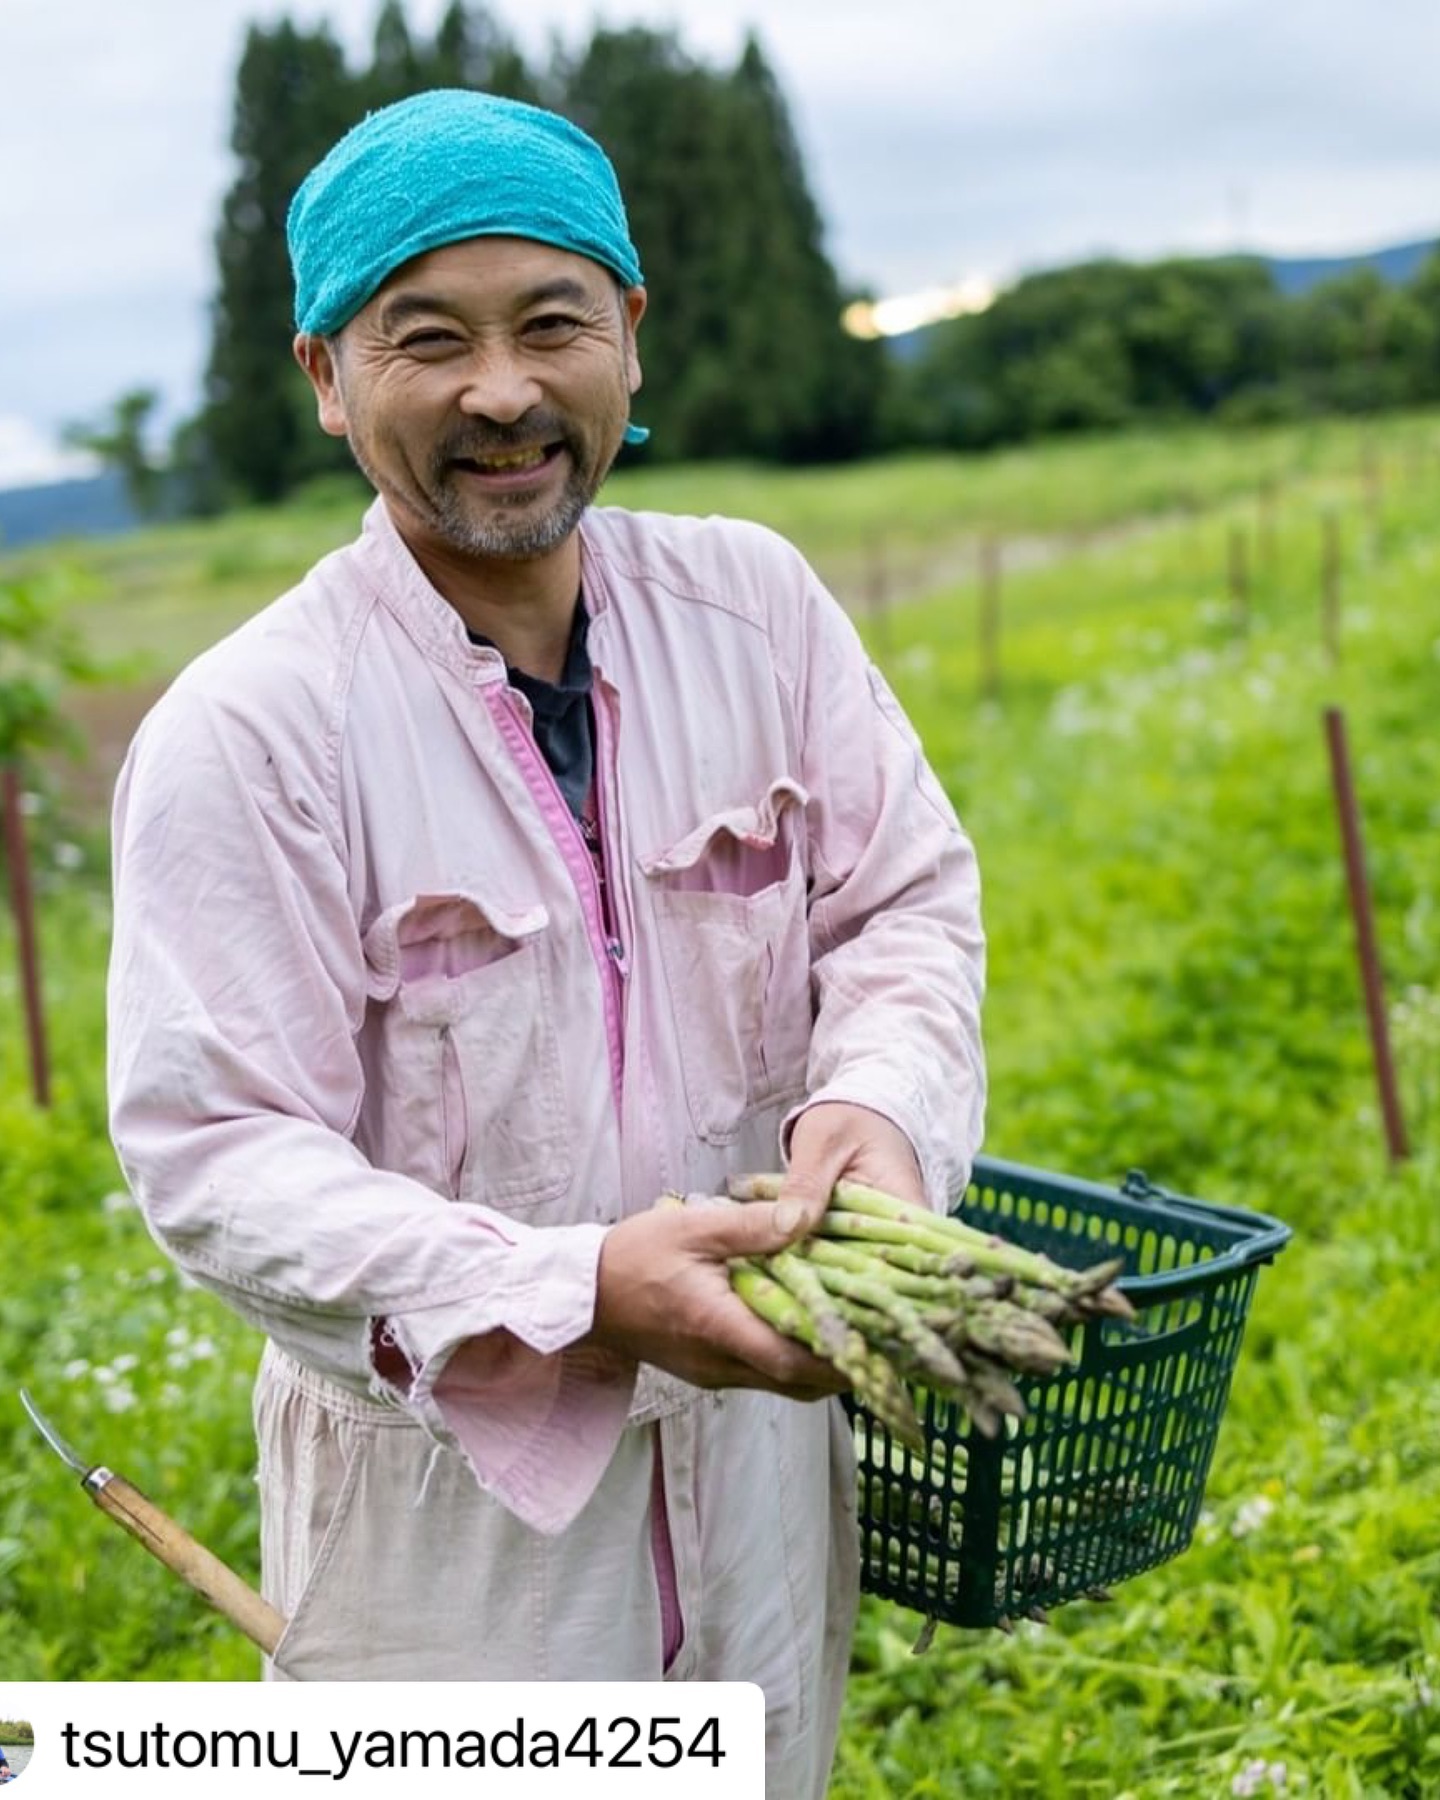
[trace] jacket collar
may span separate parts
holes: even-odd
[[[361,535],[355,546],[365,573],[373,585],[375,596],[397,619],[408,634],[427,655],[467,678],[504,679],[504,661],[494,647],[472,644],[461,616],[430,582],[399,533],[382,498],[376,497],[364,516]],[[580,524],[582,603],[593,621],[608,609],[608,597],[589,535],[587,511]]]

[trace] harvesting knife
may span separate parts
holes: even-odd
[[[43,1415],[25,1388],[18,1391],[26,1412],[51,1449],[81,1478],[80,1485],[96,1505],[240,1630],[268,1655],[272,1655],[287,1622],[264,1598],[124,1478],[101,1464],[92,1464],[80,1456]]]

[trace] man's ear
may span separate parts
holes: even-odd
[[[315,390],[319,424],[327,434],[339,437],[348,436],[348,427],[336,364],[336,353],[324,338],[316,334],[298,333],[293,341],[293,354]]]
[[[636,338],[637,330],[647,305],[647,292],[643,286],[633,286],[623,290],[622,301],[625,316],[626,356],[629,389],[632,394],[640,388],[643,379],[640,365]]]

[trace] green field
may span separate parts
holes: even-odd
[[[1138,1165],[1166,1186],[1279,1214],[1296,1230],[1292,1247],[1262,1277],[1195,1544],[1169,1566],[1009,1635],[946,1630],[918,1657],[914,1614],[868,1602],[859,1635],[834,1800],[981,1795],[1201,1800],[1241,1793],[1418,1799],[1440,1793],[1440,570],[1440,419],[1409,418],[1370,438],[1360,426],[1233,436],[1192,432],[820,473],[714,469],[618,477],[609,497],[629,504],[748,513],[792,533],[851,603],[978,844],[990,937],[991,1153],[1107,1181]],[[68,554],[76,620],[103,655],[144,651],[148,669],[129,692],[85,695],[78,712],[101,736],[89,782],[57,772],[33,814],[58,1099],[46,1118],[27,1101],[12,942],[0,939],[0,1206],[7,1225],[0,1331],[0,1678],[248,1679],[253,1652],[95,1515],[26,1425],[10,1390],[26,1378],[86,1453],[114,1462],[242,1570],[258,1567],[247,1398],[257,1341],[165,1264],[122,1194],[102,1134],[101,1010],[106,911],[95,796],[135,707],[179,662],[285,585],[354,526],[354,500],[333,491],[283,511],[171,528]],[[1349,726],[1413,1157],[1391,1173],[1380,1132],[1320,721],[1325,704],[1343,705]],[[982,655],[976,546],[991,533],[1005,544],[997,656]],[[1338,637],[1327,649],[1321,603],[1322,520],[1339,522]],[[1227,581],[1237,531],[1246,545],[1249,598],[1238,602]]]

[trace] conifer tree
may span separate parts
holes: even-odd
[[[728,456],[766,457],[854,453],[865,440],[879,361],[872,347],[855,345],[842,333],[839,285],[823,250],[821,228],[782,97],[757,42],[750,41],[735,72],[719,74],[688,57],[673,34],[638,27],[618,32],[601,28],[563,73],[563,109],[600,140],[615,163],[653,304],[642,329],[641,356],[646,377],[635,415],[654,430],[653,455],[659,459]]]
[[[367,110],[374,110],[404,98],[426,85],[422,56],[412,39],[401,0],[383,0],[374,28],[371,65],[360,81]]]
[[[469,88],[534,103],[539,102],[542,90],[517,47],[486,6],[465,4],[465,0],[450,0],[424,67],[425,86]]]
[[[250,27],[237,74],[231,145],[240,169],[225,199],[217,239],[219,281],[201,427],[189,439],[193,462],[221,492],[209,499],[273,500],[310,474],[345,465],[344,449],[315,430],[313,400],[303,375],[288,355],[293,329],[293,294],[284,229],[289,202],[308,169],[363,112],[364,101],[327,26],[304,30],[284,20],[274,27]]]
[[[865,447],[872,433],[882,367],[876,348],[856,343],[843,330],[844,294],[823,246],[823,223],[807,181],[803,159],[780,87],[755,35],[751,34],[730,80],[733,181],[747,201],[737,220],[744,275],[735,314],[737,367],[744,369],[751,409],[748,450],[763,456],[810,460],[852,455]]]

